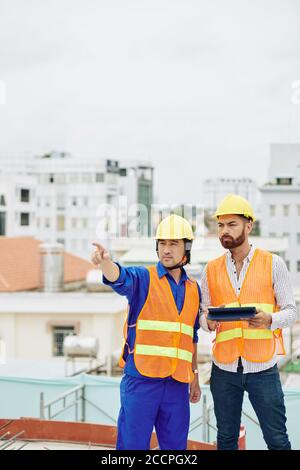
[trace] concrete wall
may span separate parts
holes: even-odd
[[[0,315],[0,338],[5,342],[6,348],[7,360],[13,359],[40,360],[50,360],[53,356],[53,338],[52,327],[63,325],[74,325],[79,328],[79,334],[86,336],[90,336],[97,337],[99,341],[99,358],[100,362],[104,362],[107,356],[117,349],[121,348],[123,343],[123,324],[125,316],[125,311],[115,314],[86,314],[82,315],[60,314],[23,314],[13,313]]]

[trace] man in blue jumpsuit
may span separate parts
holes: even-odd
[[[201,392],[198,379],[197,360],[197,345],[198,339],[197,332],[199,328],[200,288],[196,283],[197,296],[199,303],[192,330],[193,354],[191,361],[192,378],[189,383],[174,379],[171,375],[161,378],[142,375],[137,369],[133,352],[136,341],[136,324],[141,311],[146,302],[149,290],[150,277],[149,270],[145,267],[122,267],[117,263],[112,262],[108,253],[104,247],[95,243],[96,249],[92,259],[93,263],[102,269],[104,283],[112,287],[114,291],[127,297],[129,305],[127,321],[127,336],[122,356],[125,363],[124,375],[121,381],[121,407],[118,420],[117,450],[140,449],[145,450],[149,449],[152,432],[155,427],[160,449],[167,450],[186,450],[190,416],[190,408],[189,401],[195,403],[200,400]],[[192,229],[186,220],[176,215],[172,215],[162,221],[158,228],[156,236],[157,251],[159,260],[156,266],[157,280],[167,279],[179,316],[186,301],[186,283],[190,281],[183,266],[190,261],[190,253],[193,236]]]

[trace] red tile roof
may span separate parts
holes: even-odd
[[[40,247],[41,241],[26,237],[18,237],[14,238],[6,237],[0,237],[0,292],[13,292],[37,289],[41,287],[40,268]],[[93,265],[85,260],[68,253],[64,253],[64,282],[67,283],[84,280],[88,271],[93,269]]]

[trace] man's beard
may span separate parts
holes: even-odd
[[[223,235],[220,239],[220,241],[222,245],[225,249],[233,249],[238,247],[243,244],[246,238],[245,234],[245,230],[243,230],[240,236],[235,239],[232,237],[228,235],[224,237]],[[223,239],[226,238],[226,240]]]

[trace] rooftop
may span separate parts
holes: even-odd
[[[5,437],[0,436],[0,450],[94,450],[115,449],[117,433],[117,428],[114,426],[109,426],[87,423],[55,421],[23,418],[19,419],[0,419],[0,429]],[[188,449],[192,450],[215,450],[215,445],[203,442],[188,440]],[[150,446],[153,449],[157,448],[157,442],[155,434],[153,433]],[[245,438],[244,432],[239,443],[242,449],[244,448]]]
[[[41,292],[17,292],[15,293],[0,293],[0,313],[26,313],[35,314],[60,313],[81,314],[116,314],[126,309],[127,303],[127,299],[112,292],[104,293],[70,292],[47,293]]]
[[[32,290],[41,288],[41,268],[40,241],[29,237],[17,237],[13,238],[0,236],[0,257],[1,261],[0,272],[0,292],[12,292]],[[68,253],[64,253],[64,283],[70,283],[85,280],[87,274],[94,266],[87,261]]]

